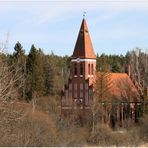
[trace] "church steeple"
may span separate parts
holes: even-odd
[[[63,96],[61,105],[62,107],[62,112],[68,111],[68,109],[65,110],[65,108],[67,108],[71,107],[71,111],[67,113],[73,113],[73,110],[75,114],[75,109],[77,109],[78,113],[81,117],[84,117],[85,115],[85,109],[89,109],[90,105],[91,106],[93,99],[93,84],[95,79],[96,65],[96,58],[92,45],[91,40],[87,26],[85,18],[83,18],[82,22],[78,36],[74,50],[73,54],[71,58],[70,67],[70,77],[68,83],[69,84],[65,87],[65,91],[63,94],[66,96]]]
[[[85,80],[89,80],[89,85],[91,85],[92,84],[95,77],[96,65],[96,58],[92,44],[90,36],[86,22],[85,18],[83,18],[82,22],[78,36],[74,50],[73,54],[71,58],[71,62],[70,71],[71,71],[70,75],[72,79],[72,83],[77,83],[79,86],[81,83],[85,83]]]
[[[96,58],[92,44],[90,36],[87,25],[85,18],[83,18],[82,22],[78,36],[74,50],[72,57],[73,58],[89,59],[96,59]]]

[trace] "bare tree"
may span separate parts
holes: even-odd
[[[7,49],[8,38],[4,44],[1,44],[0,51],[0,119],[1,117],[0,124],[0,146],[5,146],[14,145],[9,142],[10,141],[17,141],[17,132],[14,132],[22,118],[27,115],[27,108],[23,108],[26,107],[22,104],[21,103],[21,108],[18,109],[19,103],[17,100],[18,98],[18,89],[24,87],[24,74],[22,71],[22,66],[17,65],[14,70],[14,64],[10,64],[9,61],[9,57],[6,51]],[[19,82],[19,85],[16,85],[16,82]]]
[[[0,106],[4,106],[2,105],[8,102],[13,102],[19,98],[17,98],[18,94],[18,89],[22,87],[23,87],[24,83],[24,73],[22,73],[22,67],[20,66],[16,66],[15,69],[13,68],[14,66],[13,64],[9,64],[8,59],[8,55],[6,51],[7,50],[8,38],[5,43],[6,44],[1,44],[0,51]],[[18,80],[20,82],[18,86],[15,85]]]
[[[12,68],[12,65],[9,65],[8,60],[8,58],[5,50],[7,46],[7,41],[4,45],[3,43],[0,49],[0,119],[1,117],[0,126],[0,135],[1,143],[2,145],[2,141],[7,143],[7,139],[9,139],[7,133],[8,130],[12,130],[14,128],[10,126],[14,123],[15,123],[18,118],[18,117],[23,116],[24,113],[21,112],[21,110],[17,111],[13,108],[13,106],[17,99],[17,89],[18,89],[15,85],[16,81],[23,78],[18,67],[16,71],[15,72]],[[21,83],[20,86],[22,85]]]
[[[129,55],[129,63],[131,66],[131,76],[133,80],[134,82],[135,80],[135,82],[138,87],[138,89],[143,96],[142,92],[143,94],[143,90],[147,85],[148,87],[148,76],[147,78],[148,72],[148,55],[147,51],[143,52],[142,51],[141,49],[137,48],[136,49],[130,52]]]
[[[20,73],[20,68],[18,68],[14,71],[13,69],[12,71],[12,66],[8,66],[10,65],[8,64],[6,59],[2,57],[0,57],[0,102],[8,101],[13,100],[18,98],[16,98],[17,96],[17,89],[22,86],[22,84],[19,84],[18,88],[16,88],[15,84],[18,80],[23,78],[22,74],[21,76]]]
[[[135,85],[133,83],[130,78],[125,75],[126,76],[120,77],[118,78],[114,84],[115,87],[117,92],[114,97],[114,98],[118,99],[116,98],[120,98],[121,101],[128,101],[126,102],[135,101],[140,101],[140,96]]]
[[[103,110],[107,108],[105,107],[104,109],[104,103],[110,99],[111,99],[110,89],[111,85],[111,80],[110,76],[111,74],[107,72],[97,72],[96,75],[96,80],[94,82],[94,94],[92,108],[93,119],[91,120],[93,120],[92,133],[96,132],[95,131],[95,127],[98,121],[97,120],[99,116],[99,121],[103,119],[102,117],[106,115],[104,113],[106,112]]]

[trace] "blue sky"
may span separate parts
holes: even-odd
[[[86,19],[95,52],[101,54],[101,53],[112,54],[125,54],[129,50],[138,47],[142,48],[144,50],[148,49],[148,0],[83,0],[79,1],[61,0],[31,0],[0,0],[0,43],[4,42],[8,33],[8,52],[13,52],[14,45],[18,40],[22,44],[27,54],[32,44],[35,44],[36,47],[40,47],[46,54],[51,53],[51,49],[55,54],[62,55],[71,55],[73,51],[79,30],[83,16],[83,11],[86,11]]]

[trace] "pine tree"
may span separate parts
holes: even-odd
[[[114,60],[112,64],[112,72],[121,72],[121,69],[119,61],[115,60]]]
[[[108,56],[104,54],[103,54],[99,57],[97,54],[97,70],[100,71],[105,72],[110,71],[110,66],[108,62]]]
[[[37,50],[35,46],[33,44],[32,46],[29,53],[27,60],[26,69],[27,67],[27,82],[26,93],[29,100],[32,99],[34,93],[41,94],[45,93],[44,92],[44,79],[43,62],[44,54],[41,49]]]
[[[45,94],[48,95],[53,95],[54,93],[54,82],[55,84],[54,79],[55,76],[53,66],[50,61],[50,56],[49,55],[45,57],[44,64],[44,78],[45,82],[44,80],[45,86]]]
[[[20,57],[24,56],[25,52],[23,49],[23,48],[20,42],[17,42],[15,45],[14,50],[15,50],[13,54],[13,58],[14,57],[17,59]]]

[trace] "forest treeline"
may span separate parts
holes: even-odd
[[[11,72],[10,77],[14,76],[13,77],[13,83],[16,83],[13,87],[16,93],[14,97],[16,97],[20,99],[24,99],[28,101],[32,99],[36,94],[40,96],[55,95],[60,95],[61,90],[64,86],[67,81],[69,76],[70,58],[69,56],[60,56],[56,55],[52,52],[51,54],[45,54],[41,48],[36,48],[33,44],[31,47],[28,56],[20,43],[18,41],[15,45],[13,54],[1,53],[0,58],[3,59],[3,63],[9,67],[8,71]],[[126,55],[112,55],[100,54],[102,55],[97,54],[97,71],[104,71],[122,73],[127,71],[128,64],[132,65],[131,66],[131,72],[134,78],[139,83],[143,82],[146,87],[148,84],[148,53],[144,52],[138,48],[127,52]],[[11,78],[7,78],[10,83]],[[5,96],[10,98],[10,95]],[[7,87],[5,91],[9,89]]]
[[[66,118],[60,116],[60,96],[61,90],[67,82],[69,76],[70,60],[70,56],[58,56],[53,53],[46,55],[43,50],[32,45],[27,55],[21,43],[17,42],[14,47],[14,51],[11,55],[5,52],[5,46],[0,49],[0,115],[1,119],[0,124],[0,146],[138,146],[148,141],[148,130],[147,125],[148,119],[147,115],[140,119],[138,125],[140,126],[133,126],[132,120],[128,120],[123,123],[123,128],[126,130],[122,133],[113,130],[106,125],[100,125],[98,122],[95,129],[95,133],[92,133],[92,124],[91,119],[83,126],[74,122],[72,122]],[[115,55],[97,54],[97,70],[99,71],[123,73],[121,72],[127,72],[128,63],[131,65],[131,73],[134,79],[140,84],[148,86],[148,53],[144,52],[140,49],[135,49],[130,51],[125,55]]]

